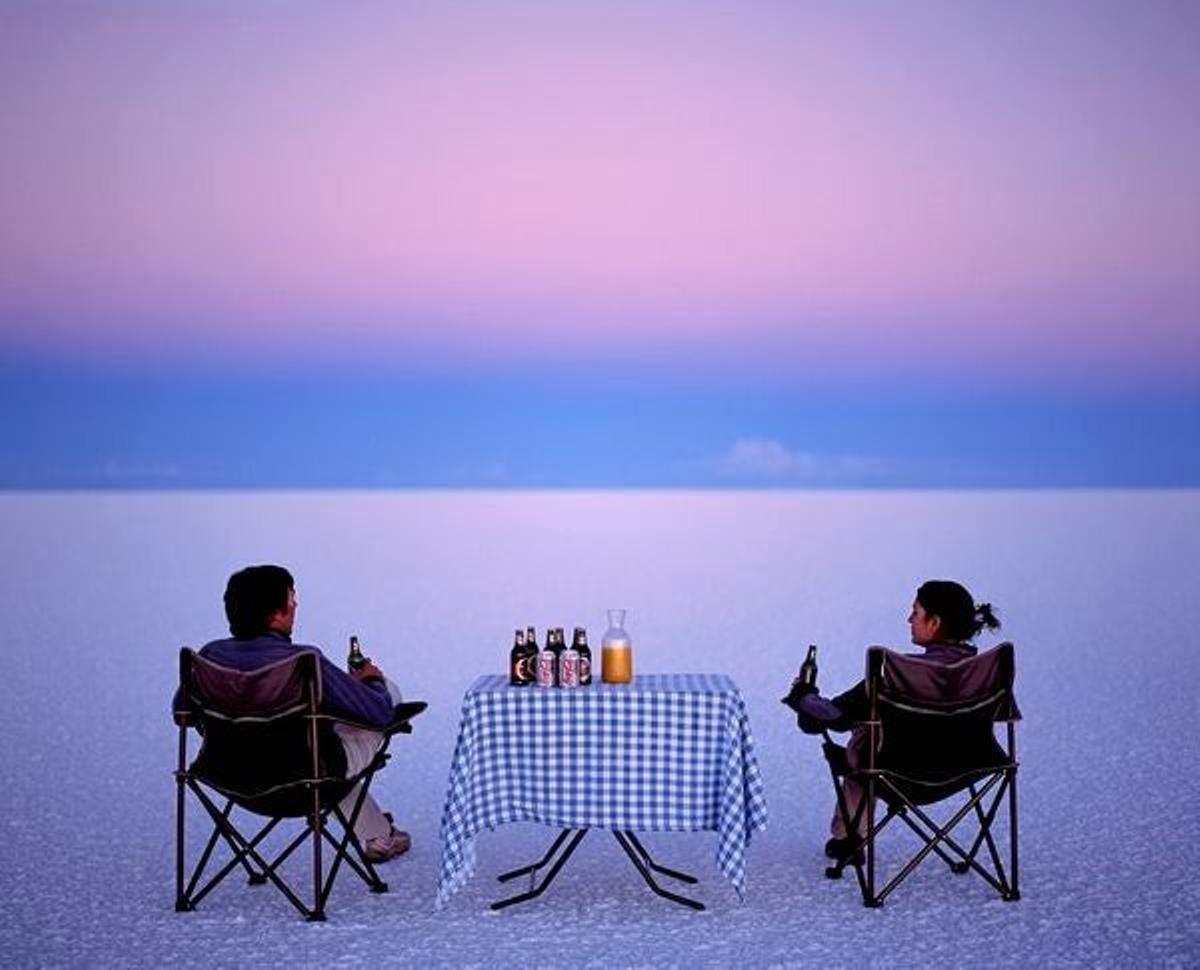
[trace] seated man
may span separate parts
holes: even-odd
[[[293,578],[285,568],[272,565],[246,567],[230,576],[223,600],[232,638],[209,642],[198,653],[216,664],[239,670],[251,670],[270,664],[303,650],[315,650],[319,656],[322,690],[321,711],[334,715],[383,729],[395,719],[394,705],[401,701],[400,692],[372,662],[348,674],[313,647],[293,644],[291,639],[297,607]],[[368,793],[353,829],[370,862],[381,863],[409,850],[410,835],[393,827],[391,820]],[[335,723],[334,728],[345,752],[348,777],[364,770],[382,744],[382,733]],[[342,811],[349,816],[358,792],[357,786],[341,803]],[[177,692],[174,703],[177,710],[183,701]]]

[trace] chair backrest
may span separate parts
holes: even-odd
[[[260,721],[288,715],[303,710],[315,711],[320,702],[321,690],[319,663],[315,651],[303,651],[274,663],[246,671],[220,665],[187,648],[182,648],[180,658],[181,686],[189,700],[205,715],[235,721],[242,719]]]
[[[867,690],[880,731],[876,767],[896,772],[929,785],[942,785],[966,773],[1004,764],[1008,757],[996,742],[993,726],[997,721],[1014,721],[1020,717],[1013,694],[1015,667],[1013,645],[1007,642],[950,665],[900,654],[878,647],[869,648],[867,662]]]
[[[873,677],[881,699],[934,715],[965,712],[983,705],[996,721],[1016,720],[1020,717],[1013,695],[1015,668],[1013,644],[1004,642],[991,649],[949,664],[901,654],[881,647],[872,647],[868,652],[868,689]]]
[[[315,779],[338,785],[345,777],[345,756],[328,720],[316,721],[321,697],[319,657],[315,651],[303,651],[272,664],[246,671],[222,666],[185,647],[180,652],[180,689],[203,737],[202,747],[190,769],[193,774],[248,808],[268,814],[302,814],[306,809],[304,786]],[[314,722],[319,760],[315,777],[313,761]]]

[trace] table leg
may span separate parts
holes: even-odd
[[[538,862],[505,872],[497,877],[499,882],[506,882],[523,875],[532,874],[547,865],[574,831],[573,837],[539,884],[533,886],[527,891],[490,904],[491,909],[497,911],[538,897],[547,889],[587,833],[588,829],[572,830],[568,828],[561,831],[545,854]],[[652,871],[691,884],[698,883],[696,877],[658,864],[632,831],[613,831],[614,836],[652,891],[662,897],[696,910],[705,910],[704,904],[662,888],[653,878]]]
[[[535,898],[541,895],[553,880],[587,833],[587,828],[576,831],[563,853],[555,862],[540,884],[523,893],[492,903],[490,908],[495,911]],[[538,863],[506,873],[499,877],[500,881],[506,881],[519,875],[534,872],[548,861],[572,830],[564,829],[551,847],[550,851]]]
[[[498,881],[505,882],[515,878],[535,871],[548,863],[558,849],[572,831],[571,829],[563,829],[544,856],[538,862],[509,871],[498,876]]]
[[[648,853],[631,832],[614,831],[613,835],[629,857],[651,890],[658,895],[677,903],[701,911],[705,909],[704,904],[665,889],[658,885],[651,874],[651,867],[662,873],[694,883],[695,878],[658,866],[650,858]],[[638,852],[633,848],[636,844]]]
[[[626,831],[622,834],[629,839],[635,849],[651,870],[689,884],[698,884],[698,879],[691,875],[665,867],[654,861],[648,852],[632,831]]]

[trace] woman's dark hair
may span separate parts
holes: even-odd
[[[976,604],[970,592],[958,582],[943,580],[934,580],[923,583],[917,591],[916,598],[927,615],[936,616],[941,620],[940,634],[947,641],[969,641],[983,629],[993,630],[1000,629],[1000,621],[989,603]]]
[[[294,580],[290,573],[282,567],[274,565],[259,565],[244,568],[230,576],[224,595],[224,605],[232,637],[239,639],[250,639],[268,632],[268,621],[272,614],[287,607],[289,591],[294,589]]]

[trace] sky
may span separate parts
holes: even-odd
[[[6,2],[0,18],[0,488],[377,487],[937,487],[1200,484],[1200,7],[1190,2],[842,3],[114,3]]]

